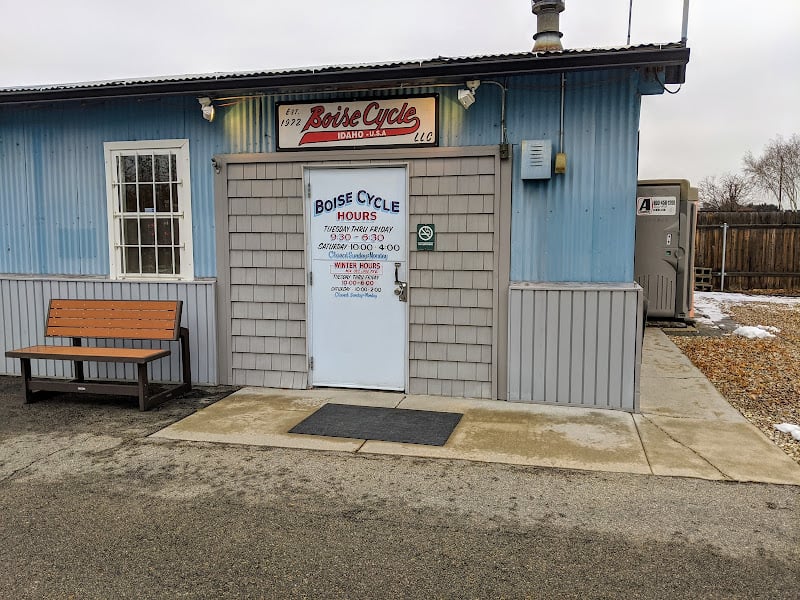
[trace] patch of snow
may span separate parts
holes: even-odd
[[[782,423],[774,426],[775,429],[783,433],[791,434],[794,439],[800,441],[800,426],[795,424],[785,423]]]
[[[723,320],[729,316],[724,310],[723,306],[716,298],[710,298],[698,297],[699,292],[696,292],[694,300],[695,313],[697,320],[708,324],[713,325]]]
[[[781,332],[780,328],[773,326],[769,326],[760,325],[756,326],[767,331],[776,334]]]
[[[775,337],[775,335],[758,326],[740,326],[732,332],[733,334],[745,337],[751,339],[766,339]]]
[[[714,325],[730,317],[726,310],[732,305],[746,303],[756,303],[773,304],[796,305],[800,304],[800,297],[768,296],[720,292],[703,292],[695,291],[694,296],[694,305],[697,320],[710,325]],[[774,333],[778,332],[777,328],[761,327],[763,329]]]
[[[800,304],[800,297],[759,295],[754,295],[738,293],[718,292],[704,292],[696,291],[694,293],[695,301],[700,300],[706,300],[720,304],[733,304],[750,302],[761,303],[787,304],[789,305]]]

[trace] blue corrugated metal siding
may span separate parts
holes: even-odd
[[[634,214],[631,208],[635,194],[637,167],[637,138],[639,115],[638,75],[634,70],[568,74],[566,82],[565,147],[568,157],[568,172],[543,181],[521,181],[520,176],[520,144],[523,139],[551,139],[557,149],[560,123],[560,75],[518,77],[507,81],[507,131],[514,153],[512,196],[512,248],[511,279],[521,281],[570,281],[627,282],[633,279]],[[500,113],[501,89],[485,81],[477,91],[478,101],[466,112],[457,100],[458,86],[407,89],[402,94],[439,93],[440,146],[494,145],[501,141]],[[268,151],[274,151],[274,106],[276,102],[320,99],[320,95],[265,98]],[[348,93],[345,97],[368,97],[374,93]]]
[[[519,155],[517,141],[524,137],[552,139],[556,148],[558,143],[560,78],[556,76],[544,88],[509,92],[509,134],[515,145],[514,184],[513,198],[511,279],[521,281],[574,281],[619,282],[633,281],[634,212],[631,208],[636,189],[639,96],[635,93],[638,79],[636,73],[616,72],[568,74],[566,82],[564,149],[568,158],[566,175],[556,175],[550,180],[522,182],[519,178]]]
[[[0,114],[0,203],[4,216],[0,272],[15,273],[87,275],[107,275],[109,271],[106,192],[103,143],[107,141],[129,141],[153,139],[190,139],[190,150],[195,276],[213,277],[216,273],[213,240],[213,173],[210,161],[214,154],[222,152],[264,152],[263,138],[262,103],[260,99],[251,99],[221,113],[221,118],[212,124],[200,119],[197,100],[193,97],[62,104],[40,108],[17,109],[4,107]]]
[[[30,185],[27,169],[27,159],[30,144],[25,128],[20,121],[10,119],[0,110],[0,212],[3,217],[0,221],[0,231],[3,235],[0,239],[0,272],[34,272],[34,253],[35,227],[32,219],[33,207],[28,200]]]
[[[237,99],[218,101],[217,118],[212,124],[202,120],[195,96],[62,103],[33,108],[2,108],[0,114],[0,208],[3,214],[0,273],[108,275],[109,269],[103,141],[187,138],[190,143],[195,276],[215,277],[213,173],[210,161],[214,154],[275,151],[274,106],[279,101],[437,93],[440,97],[440,146],[494,145],[500,142],[500,88],[485,81],[477,91],[478,101],[466,112],[457,101],[458,86],[404,89],[385,92],[357,92]],[[560,75],[542,75],[513,78],[507,81],[507,132],[514,151],[511,279],[535,281],[632,281],[633,272],[634,212],[629,208],[635,195],[639,101],[636,71],[620,70],[568,74],[565,118],[565,147],[568,157],[567,174],[542,181],[522,181],[519,176],[519,147],[522,139],[551,139],[557,149],[559,129]]]
[[[237,99],[228,106],[220,106],[217,110],[217,117],[211,125],[215,127],[222,126],[222,138],[223,148],[218,147],[219,137],[204,139],[209,145],[210,156],[220,153],[265,152],[267,148],[265,141],[264,115],[263,100],[258,97]],[[227,104],[224,100],[219,104]]]

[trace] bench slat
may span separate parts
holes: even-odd
[[[74,337],[107,339],[168,340],[175,340],[175,330],[151,329],[132,329],[93,327],[70,327],[51,326],[47,328],[47,337]]]
[[[161,310],[157,311],[149,310],[145,311],[129,307],[126,309],[101,309],[51,308],[48,314],[50,318],[76,318],[81,319],[85,318],[118,319],[159,319],[163,320],[174,321],[177,314],[176,310]]]
[[[53,359],[90,361],[103,362],[129,362],[139,364],[146,363],[156,359],[170,355],[170,349],[140,349],[73,346],[33,346],[30,347],[6,352],[6,356],[12,358]]]
[[[97,300],[74,300],[54,299],[50,302],[46,331],[47,337],[79,337],[84,338],[177,340],[180,333],[180,325],[181,301]]]
[[[174,330],[174,320],[156,319],[128,319],[110,318],[103,316],[102,318],[98,317],[76,318],[71,317],[57,318],[51,318],[48,322],[48,327],[68,327],[91,328],[114,328],[137,329],[161,329],[170,331]]]
[[[58,308],[51,308],[48,314],[48,319],[106,319],[110,321],[123,321],[127,320],[140,321],[149,321],[155,319],[174,323],[178,313],[172,310],[120,310],[109,309],[97,310],[72,309]]]
[[[128,300],[82,300],[52,299],[50,303],[51,308],[82,308],[95,310],[102,309],[130,309],[133,304],[142,310],[177,310],[177,306],[180,301]]]

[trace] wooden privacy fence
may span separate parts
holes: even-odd
[[[710,268],[713,274],[712,283],[714,290],[719,290],[722,266],[724,224],[728,223],[725,258],[725,290],[778,289],[800,290],[800,211],[768,212],[758,211],[712,212],[700,211],[698,215],[695,255],[695,267]]]

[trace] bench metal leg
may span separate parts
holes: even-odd
[[[148,389],[149,387],[147,373],[147,364],[138,364],[138,373],[139,405],[140,411],[146,411],[148,408]]]
[[[21,358],[21,366],[23,382],[23,396],[25,405],[33,401],[33,394],[30,389],[31,375],[31,359]]]
[[[181,328],[180,333],[182,380],[180,384],[166,387],[167,388],[145,396],[144,404],[140,399],[140,406],[141,410],[146,410],[154,407],[171,398],[177,397],[191,390],[191,375],[189,341],[189,332],[187,328]],[[140,382],[143,376],[146,381],[146,373],[142,375],[141,369],[144,365],[140,366]]]
[[[74,372],[75,380],[79,382],[83,382],[85,380],[84,375],[83,361],[74,361]],[[81,338],[77,337],[72,338],[73,346],[82,346]]]
[[[182,379],[183,383],[182,390],[187,391],[191,390],[191,373],[190,360],[189,337],[189,329],[181,326],[180,331],[181,359],[182,363]]]

